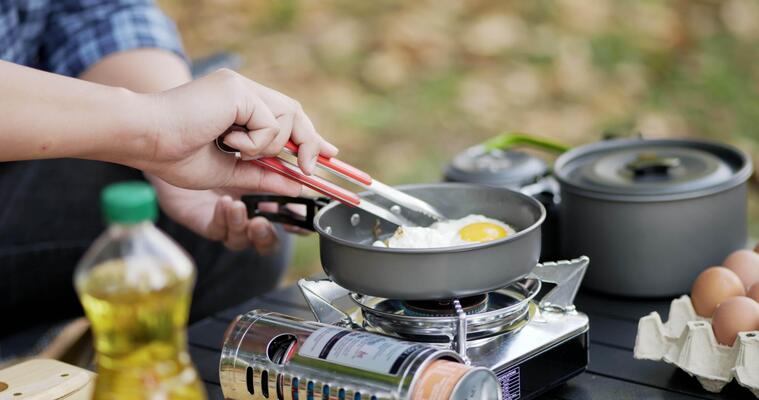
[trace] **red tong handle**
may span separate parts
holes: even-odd
[[[279,159],[274,157],[266,157],[249,161],[252,163],[273,171],[287,178],[298,182],[328,197],[339,201],[350,206],[358,206],[361,202],[360,197],[356,194],[319,177],[314,175],[310,176],[306,175],[299,171],[297,167],[291,166]]]
[[[367,173],[342,161],[335,158],[329,158],[318,154],[317,162],[320,166],[331,171],[339,174],[356,181],[364,185],[371,185],[372,181],[371,176]],[[291,154],[296,155],[298,154],[298,145],[291,140],[284,146]]]
[[[356,206],[360,204],[360,196],[315,175],[310,176],[303,174],[299,168],[286,161],[277,157],[265,157],[251,160],[252,163],[273,171],[290,179],[298,182],[324,195],[349,205]],[[368,186],[373,181],[370,175],[352,166],[337,159],[318,155],[317,165],[322,168],[360,184]],[[225,135],[234,131],[248,132],[244,126],[233,125],[215,141],[219,149],[228,153],[239,153],[222,142]],[[297,157],[299,146],[290,139],[285,146],[286,150]]]

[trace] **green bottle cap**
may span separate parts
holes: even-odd
[[[147,182],[141,181],[126,181],[108,185],[101,193],[101,203],[106,223],[133,224],[148,220],[155,221],[158,215],[158,210],[155,191]]]

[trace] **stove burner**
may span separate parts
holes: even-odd
[[[360,307],[365,329],[405,339],[430,343],[453,343],[460,329],[461,320],[455,312],[453,300],[413,301],[405,301],[362,295],[353,293],[349,296]],[[517,332],[534,314],[536,306],[531,300],[540,292],[541,281],[532,277],[523,279],[503,288],[490,292],[485,295],[477,295],[458,299],[465,311],[464,319],[466,326],[467,339],[471,341],[495,337],[503,334]]]
[[[456,311],[454,308],[453,299],[445,299],[441,300],[430,300],[406,301],[400,302],[403,308],[404,314],[409,316],[428,317],[456,316]],[[482,294],[461,298],[459,300],[464,312],[468,315],[479,313],[485,311],[488,305],[488,294]]]

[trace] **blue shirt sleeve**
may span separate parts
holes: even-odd
[[[174,23],[150,0],[58,0],[50,3],[54,8],[50,13],[40,49],[41,68],[59,74],[77,77],[91,66],[110,54],[122,51],[141,48],[158,48],[173,52],[187,61]]]

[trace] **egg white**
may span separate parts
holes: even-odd
[[[507,233],[507,237],[517,233],[512,227],[500,221],[489,218],[482,215],[472,214],[460,219],[437,222],[428,227],[414,227],[402,226],[397,229],[393,236],[384,241],[377,240],[372,244],[378,247],[401,248],[433,248],[446,247],[469,244],[473,244],[473,242],[464,241],[459,235],[459,231],[464,227],[470,224],[485,222],[494,224],[503,228]]]

